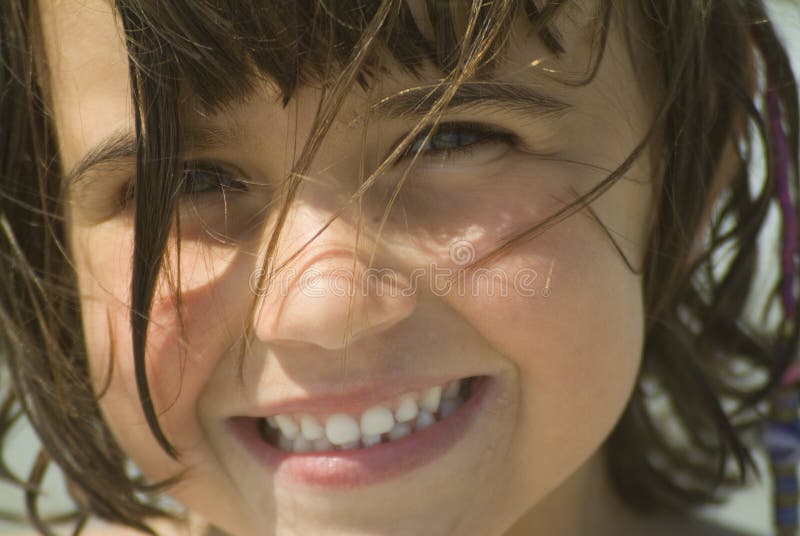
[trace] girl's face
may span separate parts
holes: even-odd
[[[611,526],[622,510],[610,492],[599,454],[634,388],[643,342],[642,281],[625,263],[641,268],[652,196],[649,161],[645,158],[591,206],[477,269],[462,270],[467,261],[483,256],[591,188],[624,160],[649,125],[649,94],[640,87],[618,27],[614,27],[598,76],[589,86],[572,88],[549,81],[529,67],[531,61],[582,78],[590,59],[593,1],[571,5],[557,23],[568,55],[556,62],[522,22],[513,29],[508,57],[496,75],[501,85],[467,86],[462,105],[448,110],[441,122],[448,125],[427,145],[415,144],[423,153],[377,236],[386,203],[409,158],[388,169],[359,204],[352,204],[277,275],[272,288],[257,287],[258,271],[277,210],[274,201],[279,184],[308,137],[320,93],[303,86],[284,109],[268,84],[226,113],[203,115],[186,99],[183,111],[187,158],[203,163],[181,201],[181,250],[178,258],[172,233],[168,264],[182,291],[183,335],[167,277],[157,286],[148,340],[147,369],[154,403],[166,436],[182,453],[180,464],[164,454],[146,425],[136,389],[129,322],[133,219],[131,208],[118,208],[135,165],[128,142],[133,131],[126,51],[111,9],[102,0],[43,1],[41,16],[60,152],[65,171],[82,169],[71,181],[67,214],[70,247],[81,290],[83,323],[93,379],[99,390],[110,371],[110,386],[100,402],[107,421],[123,449],[151,480],[164,479],[187,467],[189,472],[171,494],[200,517],[232,534],[499,534],[513,525],[563,535],[588,522]],[[369,107],[401,90],[435,82],[433,69],[420,82],[395,69],[366,92],[355,86],[319,151],[292,206],[276,255],[283,262],[312,237],[358,185],[362,161],[368,174],[419,118],[397,113],[404,103]],[[289,418],[312,415],[332,442],[294,440]],[[463,406],[454,397],[436,407],[436,386],[478,376]],[[368,447],[358,425],[374,439],[390,412],[402,407],[392,436],[411,435]],[[250,339],[241,339],[255,291],[259,307]],[[258,435],[265,417],[277,415],[284,432]],[[567,102],[560,112],[533,99],[536,92]],[[419,416],[428,404],[438,422],[426,428]],[[300,435],[320,433],[306,416]],[[246,347],[241,376],[237,368],[243,343]],[[483,134],[474,123],[499,133]],[[209,163],[223,170],[218,180]],[[344,333],[351,333],[345,356]]]

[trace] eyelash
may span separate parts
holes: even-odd
[[[400,160],[413,157],[416,152],[421,152],[419,159],[435,158],[439,161],[448,161],[461,156],[468,156],[480,147],[488,144],[501,143],[513,145],[518,141],[514,134],[497,130],[485,124],[469,122],[451,122],[438,125],[426,143],[427,150],[416,146],[423,142],[432,128],[427,128],[420,132],[398,159]],[[246,181],[233,178],[242,174],[229,172],[222,166],[212,162],[190,161],[185,164],[184,172],[187,176],[183,182],[182,195],[198,195],[211,191],[248,191]],[[208,184],[208,188],[195,189],[196,182],[189,179],[197,174],[203,174],[216,176]],[[133,185],[129,185],[122,194],[122,205],[126,206],[132,201],[134,193]],[[450,140],[451,147],[435,148],[437,139],[447,135],[456,137]],[[471,135],[466,141],[463,137],[464,133]]]
[[[221,166],[217,164],[209,162],[189,162],[183,172],[188,175],[184,181],[182,193],[186,195],[197,195],[211,189],[220,189],[224,191],[246,191],[248,188],[244,180],[238,180],[233,177],[241,174],[228,172]],[[189,189],[192,185],[192,181],[189,181],[190,173],[212,175],[216,178],[211,178],[211,188],[196,190],[193,191]]]
[[[494,143],[502,143],[513,144],[517,141],[513,134],[506,132],[502,132],[483,124],[470,122],[451,122],[438,125],[428,141],[427,145],[435,144],[437,137],[445,135],[457,135],[455,143],[464,141],[458,134],[470,133],[474,136],[473,141],[459,146],[446,148],[433,148],[425,150],[420,158],[431,158],[435,157],[439,160],[450,160],[459,156],[467,156],[483,145]],[[212,163],[197,163],[188,167],[187,171],[212,172],[218,177],[231,177],[225,170]],[[413,156],[414,152],[422,150],[413,148],[424,140],[431,128],[427,128],[418,134],[400,158],[407,158]],[[242,191],[247,190],[247,186],[243,182],[232,179],[233,186],[226,186],[218,182],[222,189]],[[184,183],[189,185],[189,180]]]
[[[487,144],[502,143],[514,146],[518,141],[514,134],[496,129],[485,124],[469,122],[452,122],[441,124],[437,126],[427,142],[427,146],[434,144],[437,136],[448,135],[456,135],[456,143],[464,140],[457,135],[467,133],[474,135],[474,141],[459,146],[446,148],[431,148],[424,150],[415,146],[425,140],[426,135],[433,129],[427,128],[420,132],[398,159],[412,158],[416,152],[422,152],[419,158],[435,158],[439,161],[448,160],[461,156],[468,156],[480,147]]]
[[[184,173],[186,176],[183,181],[181,195],[201,195],[206,192],[219,190],[236,192],[243,191],[247,191],[248,188],[245,180],[236,180],[233,176],[241,176],[241,174],[228,171],[222,166],[213,162],[197,161],[187,161],[184,166]],[[208,188],[196,190],[192,187],[198,182],[190,180],[191,177],[199,174],[213,175]],[[122,207],[126,206],[133,200],[134,194],[134,184],[130,183],[122,193]]]

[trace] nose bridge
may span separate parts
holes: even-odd
[[[360,237],[358,251],[354,251],[357,229],[348,217],[340,217],[335,220],[294,259],[281,268],[267,287],[260,292],[259,312],[254,319],[254,334],[260,341],[276,343],[285,342],[312,344],[327,349],[338,349],[344,346],[347,333],[351,342],[389,328],[411,315],[416,307],[416,299],[399,271],[380,262],[387,255],[376,255],[372,266],[367,266],[373,245]],[[277,249],[279,256],[273,266],[279,266],[303,244],[322,228],[333,212],[329,209],[309,203],[302,196],[293,203]]]

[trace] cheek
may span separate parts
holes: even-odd
[[[234,324],[241,331],[241,321],[234,316],[232,304],[243,303],[247,293],[246,285],[229,285],[229,281],[242,280],[243,262],[224,252],[213,251],[187,241],[181,249],[181,285],[182,323],[167,276],[162,276],[156,287],[150,319],[145,360],[150,393],[164,434],[184,456],[183,461],[201,458],[204,432],[197,415],[197,406],[210,376],[221,360],[235,354],[230,349]],[[178,468],[156,443],[148,428],[138,395],[133,355],[129,305],[131,269],[132,233],[124,231],[112,233],[107,229],[76,234],[73,244],[81,244],[75,255],[82,300],[82,314],[92,380],[98,392],[103,388],[113,359],[111,381],[100,402],[105,418],[119,443],[143,471],[152,478],[164,478]],[[167,258],[177,259],[172,248]]]
[[[520,406],[513,445],[519,463],[531,469],[515,477],[530,479],[524,484],[541,490],[544,482],[559,482],[601,445],[623,411],[635,383],[643,342],[643,310],[640,278],[629,270],[607,238],[585,218],[570,218],[544,234],[516,248],[491,266],[492,270],[507,274],[510,283],[508,296],[490,296],[486,291],[451,300],[452,304],[517,370]],[[515,275],[528,271],[528,284],[514,286]]]

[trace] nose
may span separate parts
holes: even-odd
[[[377,263],[368,268],[367,261],[372,246],[363,246],[354,254],[355,226],[338,218],[294,259],[280,270],[261,295],[258,312],[254,320],[254,331],[259,340],[273,344],[290,343],[308,344],[331,350],[343,348],[346,341],[353,342],[364,337],[369,337],[388,329],[410,316],[416,307],[416,297],[399,271]],[[277,251],[293,252],[324,225],[331,213],[306,205],[301,205],[290,210],[288,227],[283,230]],[[280,257],[275,265],[282,265]]]

